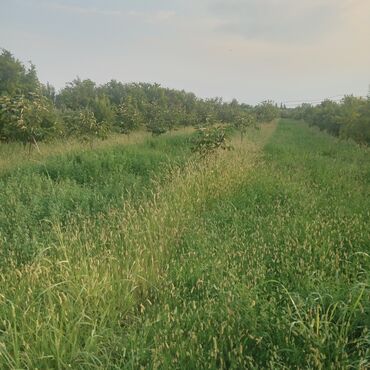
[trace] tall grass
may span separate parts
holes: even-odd
[[[89,143],[73,138],[63,139],[56,139],[49,142],[42,142],[38,144],[38,148],[25,146],[20,143],[0,143],[0,172],[2,172],[26,164],[34,164],[43,161],[52,156],[64,155],[68,153],[77,153],[89,151],[93,149],[99,149],[113,146],[137,144],[150,137],[148,132],[136,131],[129,135],[113,134],[109,136],[107,140],[99,140],[97,139]]]
[[[130,323],[150,299],[151,293],[155,290],[164,271],[168,268],[166,255],[177,242],[196,212],[200,212],[205,201],[231,191],[240,177],[234,175],[240,168],[234,165],[234,173],[228,165],[235,161],[248,167],[254,162],[234,152],[231,157],[215,157],[204,163],[190,163],[185,167],[174,167],[164,179],[163,184],[158,183],[148,201],[138,205],[129,200],[116,209],[112,208],[103,217],[89,218],[65,225],[53,226],[59,240],[48,246],[47,257],[42,252],[30,264],[8,271],[2,277],[1,288],[3,299],[0,316],[4,318],[2,358],[5,367],[23,367],[64,368],[69,366],[75,367],[108,367],[121,360],[123,353],[116,359],[116,347],[121,342]]]
[[[369,177],[370,159],[368,150],[346,142],[341,142],[295,122],[282,121],[264,150],[264,160],[256,167],[252,166],[237,189],[205,203],[203,211],[194,215],[192,226],[183,234],[178,246],[174,249],[160,289],[146,305],[145,312],[133,326],[122,347],[130,354],[118,366],[194,369],[199,368],[276,368],[367,369],[370,363],[370,349],[369,321],[370,313],[369,274],[370,268]]]
[[[118,145],[116,141],[105,143],[105,147],[89,148],[57,155],[54,153],[35,163],[28,161],[0,174],[0,202],[2,209],[0,216],[0,267],[8,265],[10,260],[22,263],[28,260],[57,240],[53,229],[55,225],[63,229],[70,223],[83,224],[86,218],[101,217],[113,208],[122,208],[122,203],[130,199],[131,203],[144,201],[153,186],[152,182],[154,178],[160,179],[160,175],[166,172],[169,166],[181,165],[185,163],[190,152],[187,135],[173,135],[157,139],[143,139],[141,143],[134,145]]]
[[[369,367],[369,316],[370,312],[369,275],[370,268],[369,253],[370,238],[369,205],[368,150],[346,142],[340,142],[328,136],[293,122],[281,122],[272,138],[265,147],[265,159],[256,167],[252,167],[241,186],[230,194],[207,203],[203,211],[195,216],[193,224],[183,236],[173,253],[160,290],[153,298],[154,304],[146,303],[146,312],[132,328],[123,346],[129,354],[119,366],[173,368],[307,368],[364,369]]]
[[[266,126],[259,132],[250,133],[250,141],[235,141],[235,150],[218,153],[202,161],[188,156],[186,138],[148,142],[126,151],[123,156],[91,151],[82,163],[97,155],[99,165],[85,170],[94,176],[83,176],[80,184],[65,157],[48,162],[49,175],[42,180],[66,187],[66,178],[83,186],[78,200],[88,191],[92,204],[102,195],[107,203],[102,212],[84,211],[66,221],[59,217],[68,211],[58,211],[50,227],[53,239],[38,233],[36,252],[20,266],[16,256],[9,257],[6,271],[0,276],[0,368],[9,368],[179,368],[183,369],[206,368],[367,368],[369,364],[369,208],[369,154],[367,150],[335,139],[293,122],[280,122],[277,128]],[[136,169],[146,179],[138,178],[138,188],[118,200],[107,191],[106,183],[127,172],[103,167],[100,163],[117,164],[128,158],[137,158]],[[17,182],[7,183],[12,176],[27,180],[39,170],[32,166],[3,176],[10,199]],[[154,155],[154,165],[143,165]],[[60,188],[55,199],[63,198]],[[32,201],[33,195],[29,191],[27,201]]]

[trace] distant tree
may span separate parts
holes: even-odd
[[[148,103],[145,110],[145,117],[146,121],[145,123],[147,131],[151,132],[153,136],[157,136],[163,134],[168,131],[167,118],[168,111],[163,107],[156,102],[153,103]]]
[[[240,138],[242,142],[244,137],[247,131],[248,127],[252,127],[255,126],[256,128],[256,119],[254,115],[250,113],[242,111],[237,115],[235,116],[234,121],[234,126],[240,133]]]
[[[276,104],[275,104],[271,101],[265,101],[261,103],[255,108],[255,109],[257,120],[257,121],[262,122],[269,122],[278,117],[279,117],[279,109]]]
[[[66,85],[66,87],[61,90],[56,99],[56,103],[59,108],[65,108],[69,109],[78,110],[86,108],[90,108],[93,104],[97,96],[96,85],[93,81],[89,79],[81,80],[80,78],[76,78],[76,79]]]
[[[215,108],[214,103],[215,105],[215,100],[212,100],[208,99],[204,101],[199,101],[197,105],[196,112],[197,119],[196,122],[197,126],[201,127],[214,125],[220,122],[218,112]]]
[[[52,102],[55,103],[56,97],[56,91],[54,87],[48,82],[45,84],[41,84],[41,94],[47,98]]]
[[[109,130],[109,126],[105,121],[98,122],[93,112],[87,109],[83,109],[79,111],[67,110],[64,111],[63,116],[64,121],[67,127],[67,135],[72,136],[78,137],[81,141],[90,143],[91,145],[94,139],[98,139],[105,140],[108,136]]]
[[[295,119],[303,119],[311,125],[317,126],[319,128],[326,131],[330,134],[344,138],[350,138],[361,144],[370,144],[370,99],[356,97],[352,96],[346,96],[338,103],[327,99],[315,106],[308,104],[303,104],[290,110],[291,117]]]
[[[4,49],[1,49],[0,60],[0,95],[4,95],[6,94],[12,96],[18,94],[27,94],[33,92],[37,92],[39,88],[39,82],[37,77],[36,68],[32,63],[28,69],[8,51]]]
[[[29,68],[24,75],[22,79],[22,85],[21,90],[23,93],[38,92],[40,91],[40,83],[37,76],[36,66],[32,63],[30,61],[30,66]]]
[[[108,97],[109,100],[112,105],[116,106],[120,105],[123,100],[125,100],[128,95],[132,97],[134,97],[130,93],[130,89],[129,84],[124,84],[121,82],[117,81],[113,79],[104,85],[103,85],[98,88],[99,92],[100,93]]]
[[[340,137],[351,138],[360,143],[366,144],[370,144],[370,100],[368,99],[357,98],[353,96],[347,96],[343,99],[339,113],[338,122],[340,126],[340,133],[339,131]]]
[[[142,125],[143,121],[142,116],[133,100],[131,96],[128,96],[125,101],[122,102],[116,109],[116,115],[115,124],[118,129],[121,133],[128,134],[134,130]]]
[[[325,100],[319,105],[313,109],[310,120],[314,125],[318,126],[321,130],[325,130],[333,135],[338,136],[340,131],[340,120],[339,116],[340,112],[340,106],[335,102],[328,99]]]
[[[114,107],[113,107],[108,98],[106,95],[99,95],[94,98],[94,99],[90,104],[90,110],[93,112],[97,122],[105,122],[105,123],[110,125],[114,123],[115,115]]]

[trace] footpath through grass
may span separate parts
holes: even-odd
[[[53,224],[53,243],[38,242],[49,250],[35,256],[25,265],[10,269],[0,278],[0,368],[79,368],[83,369],[162,368],[166,369],[225,368],[349,368],[364,369],[370,366],[369,303],[370,189],[370,150],[332,138],[297,122],[281,121],[275,131],[273,125],[267,126],[242,143],[235,141],[235,150],[221,153],[201,162],[190,160],[160,173],[160,181],[152,183],[145,196],[130,197],[98,214],[87,212],[84,217],[65,223],[61,219]],[[95,189],[92,198],[99,197],[99,170],[86,188]]]

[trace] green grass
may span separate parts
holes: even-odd
[[[270,125],[257,132],[250,132],[248,141],[235,140],[235,150],[221,153],[200,162],[190,155],[186,137],[150,141],[127,148],[107,148],[81,154],[82,161],[75,164],[78,154],[50,158],[41,166],[26,166],[3,175],[0,180],[7,191],[1,202],[12,200],[19,209],[23,201],[23,225],[32,224],[34,244],[17,244],[9,234],[2,234],[9,266],[0,279],[0,368],[172,368],[186,369],[205,368],[261,368],[364,369],[370,366],[370,296],[369,291],[370,251],[370,150],[333,138],[295,121],[280,121],[276,129]],[[29,204],[39,204],[42,194],[51,197],[50,204],[61,204],[48,218],[55,217],[46,231],[42,229],[40,214],[29,211]],[[23,260],[29,262],[17,267],[20,258],[24,258],[22,250],[30,245],[37,253]],[[75,197],[66,190],[70,185],[77,189]],[[8,223],[8,227],[17,227],[17,220]],[[11,212],[10,202],[2,213]],[[13,247],[20,255],[8,253]],[[71,199],[75,199],[74,205],[66,205]]]
[[[293,122],[281,122],[272,138],[264,149],[264,158],[236,191],[206,205],[204,211],[193,219],[193,225],[183,236],[172,256],[160,290],[151,299],[155,304],[147,303],[145,311],[122,347],[127,348],[130,355],[117,366],[158,366],[162,368],[324,368],[368,368],[370,359],[369,347],[370,339],[368,330],[370,322],[369,281],[370,212],[369,151],[345,142],[339,142],[330,137]]]
[[[64,154],[49,155],[35,163],[27,160],[13,168],[4,170],[0,175],[0,202],[2,209],[0,216],[0,268],[9,265],[9,259],[18,263],[27,262],[51,243],[56,242],[55,225],[63,230],[69,223],[81,224],[88,218],[101,217],[113,208],[121,208],[124,201],[139,202],[144,201],[153,187],[153,180],[160,181],[161,176],[167,171],[169,166],[182,166],[190,152],[187,135],[173,135],[157,139],[147,139],[137,145],[117,145],[117,140],[93,150],[79,146],[80,150]]]
[[[0,145],[0,172],[3,172],[13,168],[27,164],[42,162],[53,156],[84,152],[92,149],[96,150],[106,148],[112,146],[136,144],[143,142],[146,139],[150,137],[148,132],[138,131],[128,135],[114,134],[110,134],[106,140],[94,140],[90,143],[83,142],[75,138],[61,139],[55,139],[51,141],[38,143],[39,150],[34,147],[29,148],[29,147],[17,142],[4,144]]]

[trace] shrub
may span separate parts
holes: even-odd
[[[205,128],[199,128],[193,142],[193,152],[199,153],[203,157],[215,152],[219,149],[228,150],[232,149],[227,138],[227,133],[225,127],[219,125]]]
[[[20,141],[25,145],[28,144],[37,146],[37,142],[44,140],[57,132],[57,124],[58,118],[51,102],[45,97],[37,93],[30,93],[26,95],[22,94],[13,97],[6,95],[0,97],[0,129],[1,139],[5,141]]]

